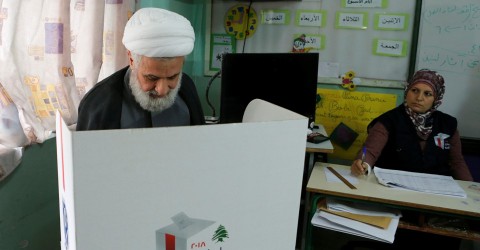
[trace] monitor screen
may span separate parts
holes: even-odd
[[[285,108],[309,118],[312,122],[315,116],[316,100],[318,65],[319,53],[243,53],[241,54],[225,54],[222,60],[221,75],[220,115],[219,120],[220,123],[228,123],[241,122],[243,117],[244,112],[249,102],[254,99],[259,98]]]

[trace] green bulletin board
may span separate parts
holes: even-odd
[[[223,56],[223,54],[228,53],[235,53],[236,49],[236,40],[233,35],[223,34],[211,34],[211,43],[210,66],[210,70],[214,71],[218,71],[221,67],[221,63]]]

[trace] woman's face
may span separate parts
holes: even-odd
[[[435,99],[434,94],[432,89],[427,83],[419,82],[409,89],[406,96],[406,102],[408,107],[412,110],[417,113],[425,113],[431,109],[433,105]]]

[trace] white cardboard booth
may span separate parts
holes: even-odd
[[[251,102],[245,112],[243,123],[198,126],[92,131],[71,131],[58,113],[57,116],[57,148],[61,242],[62,249],[134,249],[151,250],[196,249],[215,250],[261,249],[292,250],[295,246],[305,155],[307,118],[267,102],[258,99]]]

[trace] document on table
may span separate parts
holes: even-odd
[[[327,199],[327,209],[319,208],[312,218],[311,222],[314,226],[367,238],[384,242],[393,243],[394,238],[401,214],[399,210],[386,208],[377,206],[371,206],[341,201],[343,202],[333,199]],[[372,224],[372,217],[385,217],[389,220],[386,225],[381,227]],[[358,218],[360,217],[370,217],[368,222]],[[350,216],[343,216],[339,214],[340,212],[345,213],[350,213]]]
[[[385,169],[375,167],[374,172],[378,182],[381,184],[386,186],[428,193],[450,196],[465,198],[467,197],[465,192],[451,176],[447,176],[404,171]]]
[[[384,206],[369,204],[363,203],[359,203],[352,201],[348,201],[331,198],[326,198],[326,203],[329,210],[346,212],[351,213],[363,215],[375,216],[390,217],[401,217],[401,213],[400,210]]]
[[[399,222],[399,218],[393,218],[389,225],[387,229],[383,229],[360,222],[339,216],[322,211],[317,211],[312,219],[312,225],[323,228],[340,232],[354,235],[384,242],[393,243],[396,230]]]
[[[351,201],[338,200],[333,198],[326,198],[326,205],[319,204],[319,209],[327,212],[333,214],[337,215],[357,221],[361,222],[384,229],[388,228],[393,217],[401,217],[401,213],[399,210],[383,206],[367,204],[363,203],[359,203]]]
[[[359,182],[357,177],[353,176],[350,169],[341,169],[335,168],[336,171],[341,175],[349,182],[352,184],[358,184]],[[343,181],[336,176],[330,171],[325,167],[324,170],[327,181],[328,182],[341,182]]]

